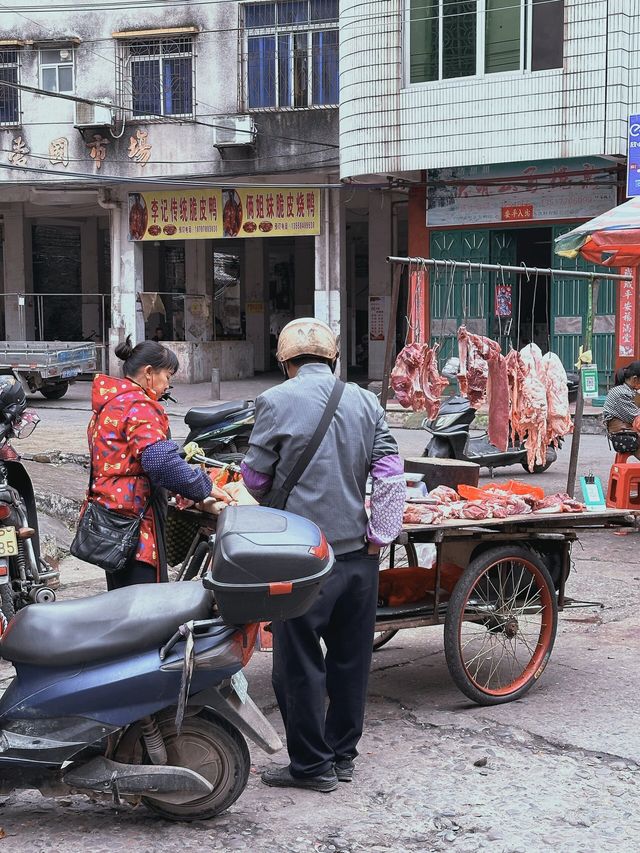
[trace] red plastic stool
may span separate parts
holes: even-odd
[[[608,485],[606,501],[607,507],[621,509],[640,509],[640,463],[628,463],[629,454],[618,453],[611,468]]]

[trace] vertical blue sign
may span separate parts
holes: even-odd
[[[631,197],[640,196],[640,115],[631,115],[629,118],[628,133],[628,153],[627,176],[627,197]]]

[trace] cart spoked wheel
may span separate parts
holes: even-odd
[[[414,566],[418,566],[418,559],[415,547],[411,542],[407,542],[406,544],[402,545],[394,543],[383,548],[380,553],[380,571],[387,569]],[[383,631],[376,631],[374,635],[373,646],[373,650],[376,651],[381,648],[393,638],[398,633],[397,629]]]
[[[470,699],[482,705],[498,704],[521,698],[540,677],[550,657],[556,635],[558,607],[553,582],[546,567],[538,557],[526,548],[503,546],[485,552],[470,563],[456,585],[448,605],[444,630],[445,652],[448,668],[456,685]]]

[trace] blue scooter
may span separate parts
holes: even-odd
[[[278,510],[251,506],[225,508],[211,541],[214,565],[202,582],[131,586],[88,598],[52,604],[34,604],[17,612],[0,640],[0,657],[13,662],[17,675],[0,700],[0,797],[18,789],[39,789],[44,795],[57,796],[77,792],[95,792],[120,801],[139,802],[171,821],[211,819],[229,807],[244,791],[251,766],[245,735],[270,754],[283,747],[278,735],[248,695],[243,669],[254,651],[259,621],[294,618],[307,610],[334,565],[333,553],[318,528],[308,520]]]
[[[132,586],[84,599],[24,608],[12,620],[0,643],[0,655],[14,664],[17,675],[0,701],[0,796],[17,789],[38,788],[44,795],[60,796],[79,791],[108,795],[116,802],[141,800],[148,808],[171,820],[210,819],[229,807],[245,789],[251,763],[243,733],[270,754],[282,746],[277,734],[247,694],[242,669],[254,650],[255,629],[229,626],[212,616],[212,593],[200,583]],[[176,724],[176,709],[190,644],[193,648],[191,680],[181,725]]]

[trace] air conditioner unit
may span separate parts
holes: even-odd
[[[81,130],[85,128],[109,127],[112,126],[114,119],[114,112],[113,107],[107,104],[102,105],[93,103],[75,102],[75,111],[74,126]]]
[[[217,117],[211,122],[215,124],[213,131],[214,140],[213,145],[220,150],[229,147],[249,146],[254,147],[258,130],[252,116],[248,115],[238,115]]]

